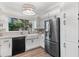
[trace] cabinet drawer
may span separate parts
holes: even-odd
[[[10,42],[11,39],[3,39],[1,40],[0,41],[0,45],[4,45],[5,43]]]

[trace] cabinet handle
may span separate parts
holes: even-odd
[[[32,43],[34,42],[33,38],[32,41],[31,39]]]
[[[9,42],[9,40],[5,40],[7,41],[3,41],[5,42]]]
[[[64,25],[66,25],[66,20],[63,21]]]
[[[64,43],[64,47],[66,48],[66,43]]]
[[[10,42],[9,44],[9,49],[10,47]]]

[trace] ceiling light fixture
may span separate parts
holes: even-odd
[[[28,15],[35,15],[36,13],[34,11],[34,6],[30,4],[24,4],[23,7],[23,14]]]

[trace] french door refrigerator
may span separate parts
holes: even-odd
[[[60,57],[60,18],[58,18],[54,20],[52,19],[46,20],[45,23],[45,51],[51,55],[51,56],[56,57]]]

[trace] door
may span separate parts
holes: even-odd
[[[45,40],[45,51],[48,53],[50,53],[50,44],[48,40]]]
[[[55,31],[56,32],[55,30],[58,30],[54,27],[56,27],[56,21],[52,20],[54,19],[48,19],[50,20],[46,20],[45,23],[45,38],[50,41],[58,42],[55,35],[56,35]]]

